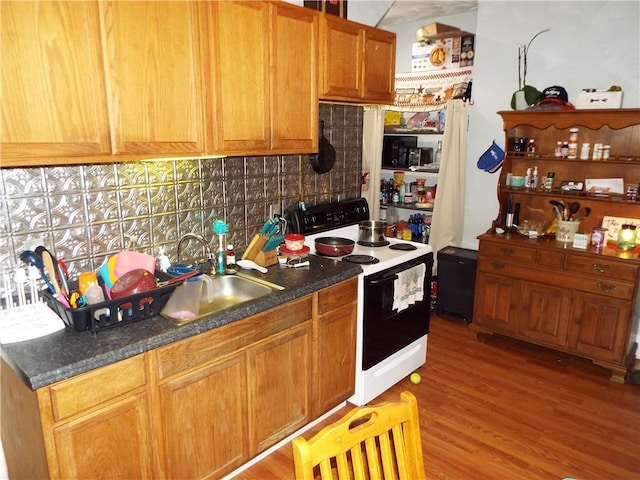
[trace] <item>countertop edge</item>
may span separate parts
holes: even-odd
[[[155,317],[92,335],[90,331],[76,332],[68,328],[42,338],[0,346],[0,356],[32,391],[75,376],[158,348],[276,307],[357,276],[363,271],[358,265],[314,256],[310,256],[314,277],[305,281],[298,281],[304,274],[303,269],[283,269],[276,266],[274,271],[261,278],[285,286],[285,290],[273,292],[268,296],[204,318],[182,326],[178,326],[161,317]]]

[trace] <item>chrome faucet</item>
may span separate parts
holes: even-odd
[[[180,238],[177,245],[177,262],[181,264],[181,250],[183,242],[190,239],[198,241],[203,247],[206,253],[206,261],[211,265],[213,265],[213,256],[211,248],[204,238],[198,235],[191,233],[187,233]]]

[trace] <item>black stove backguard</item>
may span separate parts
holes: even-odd
[[[298,208],[285,209],[284,216],[287,221],[289,233],[297,233],[307,235],[319,233],[346,226],[357,224],[362,221],[370,219],[370,212],[366,198],[359,198],[339,202],[308,207],[304,211]]]

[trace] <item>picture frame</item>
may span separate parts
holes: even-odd
[[[338,16],[342,18],[347,18],[347,0],[304,0],[303,6],[309,8],[322,12]]]

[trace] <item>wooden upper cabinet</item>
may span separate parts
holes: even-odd
[[[0,137],[1,163],[3,167],[50,164],[61,158],[71,163],[74,157],[105,155],[111,153],[101,44],[98,23],[98,4],[93,2],[0,2],[1,36],[0,54],[2,87]]]
[[[106,1],[0,2],[2,88],[0,142],[2,167],[134,160],[146,158],[179,156],[310,153],[318,150],[318,103],[317,76],[318,54],[318,12],[281,2]]]
[[[365,28],[364,63],[364,71],[363,76],[364,82],[363,95],[364,99],[373,103],[393,103],[395,96],[395,71],[396,37],[394,33],[372,28]]]
[[[211,101],[215,108],[210,111],[211,141],[216,151],[228,154],[267,153],[274,149],[281,153],[307,153],[317,150],[317,117],[318,113],[316,80],[317,76],[317,13],[307,9],[280,3],[246,1],[242,2],[211,2],[210,29]]]
[[[325,99],[362,99],[362,75],[363,71],[364,31],[361,25],[330,15],[321,15],[320,43],[320,98]]]
[[[318,151],[318,97],[317,82],[318,60],[318,14],[312,10],[293,6],[282,3],[273,3],[271,21],[271,75],[272,79],[271,100],[271,132],[272,136],[271,147],[282,153],[306,153]]]
[[[393,33],[356,23],[331,15],[323,14],[320,20],[320,98],[328,100],[351,101],[361,103],[393,103],[394,95],[396,38]]]
[[[269,84],[268,71],[269,39],[265,33],[268,27],[268,4],[261,2],[211,2],[210,7],[211,11],[209,57],[212,73],[210,90],[213,108],[209,124],[215,149],[225,152],[268,149],[270,140],[269,127]]]
[[[124,2],[100,2],[102,33],[106,47],[105,61],[109,102],[113,124],[114,154],[200,154],[205,153],[201,55],[200,44],[200,25],[198,2]]]

